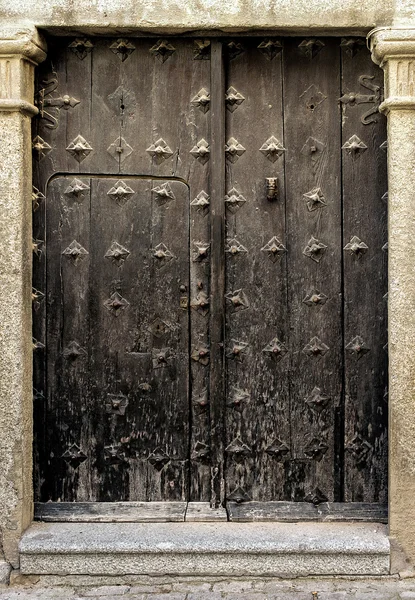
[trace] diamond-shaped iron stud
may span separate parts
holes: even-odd
[[[240,438],[237,438],[231,442],[225,449],[226,453],[231,455],[233,459],[237,462],[242,462],[244,459],[252,454],[252,450],[247,444],[243,443]]]
[[[211,450],[209,446],[199,441],[195,445],[194,449],[191,455],[191,460],[198,462],[204,463],[209,461],[211,453]]]
[[[158,140],[149,146],[146,150],[152,157],[156,164],[160,164],[174,154],[171,149],[163,139],[159,138]]]
[[[304,452],[305,456],[314,460],[320,462],[326,453],[328,449],[328,445],[323,441],[317,438],[313,438],[304,448]]]
[[[305,400],[306,404],[313,410],[319,413],[323,411],[331,400],[330,396],[326,394],[318,387],[314,387],[312,391],[309,396]]]
[[[316,262],[319,263],[321,259],[327,248],[327,246],[314,237],[311,237],[303,251],[303,254],[311,259]]]
[[[388,146],[388,141],[386,140],[378,147],[385,152],[387,152]]]
[[[228,238],[227,240],[226,238],[225,248],[225,252],[233,256],[236,256],[240,254],[244,254],[247,253],[247,249],[235,238]]]
[[[257,47],[259,51],[269,60],[271,60],[277,56],[282,50],[282,45],[280,41],[273,39],[264,39]]]
[[[357,135],[353,135],[346,141],[342,147],[353,159],[356,159],[367,150],[367,146]]]
[[[119,180],[110,189],[107,193],[108,196],[120,205],[124,205],[131,196],[135,193],[134,190],[121,180]]]
[[[361,241],[359,237],[353,236],[348,244],[345,245],[344,250],[348,251],[350,254],[359,258],[368,251],[368,247],[365,243]]]
[[[275,136],[271,136],[260,148],[260,152],[264,154],[269,161],[275,162],[286,150]]]
[[[242,412],[245,404],[250,401],[251,396],[247,390],[244,390],[234,387],[233,386],[230,398],[227,403],[227,405],[239,412]]]
[[[230,112],[234,112],[238,107],[246,98],[233,87],[231,86],[226,93],[225,99],[226,107]]]
[[[240,158],[246,150],[235,138],[231,137],[227,142],[225,146],[225,150],[226,158],[229,162],[234,163]]]
[[[323,41],[317,38],[307,38],[300,43],[298,47],[301,52],[308,58],[314,58],[321,50],[325,45]]]
[[[289,453],[289,449],[287,445],[278,438],[277,438],[264,450],[267,454],[277,461],[282,461],[287,454]]]
[[[128,144],[124,138],[120,136],[114,140],[107,149],[107,152],[118,162],[122,163],[130,156],[134,149]]]
[[[226,498],[227,498],[228,501],[237,502],[235,503],[240,504],[244,502],[251,501],[251,497],[244,491],[242,487],[238,486],[232,493],[228,494]]]
[[[68,47],[81,61],[92,51],[93,45],[91,41],[86,38],[77,38],[71,42]]]
[[[249,303],[248,299],[246,295],[242,289],[237,290],[228,292],[225,296],[226,300],[230,306],[231,313],[235,313],[249,308]]]
[[[210,355],[209,348],[205,345],[203,344],[198,347],[193,348],[191,354],[192,361],[193,360],[201,364],[204,366],[208,366],[210,359]]]
[[[104,446],[104,459],[105,463],[112,465],[119,465],[123,463],[126,459],[124,446],[118,444],[114,445]]]
[[[206,242],[195,242],[193,245],[193,262],[202,262],[207,260],[209,255],[210,249],[210,243]]]
[[[300,99],[305,106],[308,110],[313,111],[327,98],[317,87],[315,84],[311,84],[300,96]]]
[[[246,201],[245,197],[235,188],[232,188],[225,197],[225,201],[227,209],[234,214]]]
[[[155,263],[157,268],[161,268],[171,260],[175,257],[173,255],[163,243],[159,243],[153,250],[153,256],[156,260]]]
[[[34,239],[32,239],[32,250],[35,255],[40,259],[43,253],[43,248],[44,240]]]
[[[153,348],[152,353],[152,363],[153,369],[158,369],[167,367],[170,363],[170,362],[173,357],[171,352],[169,348],[165,347],[166,348]]]
[[[359,434],[355,434],[353,438],[346,446],[346,451],[350,453],[355,458],[357,466],[363,466],[367,463],[369,456],[373,449],[372,445],[368,441],[363,439]]]
[[[364,355],[370,351],[370,348],[366,344],[361,336],[355,336],[345,347],[346,350],[358,360],[360,360],[362,357]]]
[[[37,311],[40,307],[40,306],[44,299],[45,295],[40,291],[33,287],[32,288],[32,305],[34,310]]]
[[[262,352],[266,354],[270,357],[276,362],[278,362],[287,354],[288,350],[284,343],[282,343],[276,336],[263,348]]]
[[[226,355],[230,359],[235,360],[238,362],[242,362],[243,358],[247,351],[249,344],[236,340],[232,339],[231,344]]]
[[[206,316],[209,312],[209,305],[210,303],[209,298],[205,292],[202,291],[197,294],[195,299],[190,303],[191,307],[204,316]]]
[[[63,356],[68,359],[73,361],[83,356],[86,356],[87,354],[86,350],[79,345],[80,344],[75,341],[70,341],[66,347],[63,351]]]
[[[192,105],[200,109],[204,113],[208,113],[210,106],[210,94],[204,87],[191,99],[191,105]]]
[[[35,338],[32,338],[32,349],[34,352],[36,351],[45,349],[45,345]]]
[[[79,179],[73,179],[63,193],[68,197],[77,201],[82,201],[85,197],[85,193],[90,190],[90,186]]]
[[[121,393],[116,394],[108,394],[105,402],[106,412],[111,414],[124,415],[126,411],[128,404],[128,397]]]
[[[163,64],[176,50],[174,46],[167,40],[158,40],[155,45],[150,48],[150,52]]]
[[[52,149],[53,148],[38,135],[33,139],[32,143],[32,147],[36,158],[39,161],[47,155]]]
[[[115,264],[121,266],[130,254],[129,250],[128,250],[117,242],[115,240],[106,252],[105,257],[111,260]]]
[[[302,301],[304,303],[308,306],[312,306],[323,305],[327,302],[328,298],[325,294],[322,293],[317,290],[313,290],[308,294],[305,297]]]
[[[209,160],[210,152],[210,147],[207,141],[203,138],[190,150],[190,154],[202,164],[205,164]]]
[[[169,182],[160,185],[153,188],[152,191],[156,199],[160,205],[164,204],[171,200],[175,200],[175,196]]]
[[[328,502],[328,497],[317,487],[316,487],[306,495],[304,499],[307,502],[311,503],[316,506],[322,503]]]
[[[194,60],[210,60],[210,48],[211,44],[210,40],[196,39],[194,41]]]
[[[86,460],[87,460],[87,456],[83,453],[79,446],[75,444],[73,444],[63,453],[62,457],[68,465],[74,468],[80,467],[78,466]]]
[[[261,251],[267,253],[268,257],[273,263],[277,262],[286,251],[287,251],[285,247],[275,235],[266,245],[261,248]]]
[[[305,201],[308,211],[312,212],[321,208],[327,205],[325,198],[320,188],[317,187],[302,195]]]
[[[79,163],[80,163],[91,153],[93,149],[87,141],[79,134],[66,148],[67,152]]]
[[[365,38],[342,38],[341,41],[340,46],[348,56],[354,57],[360,49],[366,46],[365,42]]]
[[[116,54],[120,59],[123,63],[130,55],[135,50],[135,46],[128,40],[123,38],[119,38],[113,43],[109,47],[115,55]]]
[[[325,355],[329,351],[329,347],[325,344],[315,335],[310,341],[303,349],[303,353],[310,357],[315,358],[320,358]]]
[[[158,317],[156,317],[156,319],[149,325],[148,330],[153,335],[158,338],[160,338],[168,332],[170,328],[167,323]]]
[[[196,196],[196,198],[192,200],[190,204],[193,206],[197,207],[198,211],[202,212],[203,216],[207,215],[209,211],[210,200],[210,196],[203,190]]]
[[[66,256],[69,259],[75,264],[76,264],[81,260],[87,255],[89,254],[87,250],[78,242],[75,239],[68,247],[63,250],[62,255]]]
[[[205,412],[207,408],[209,405],[209,397],[207,389],[206,389],[202,391],[202,393],[195,397],[192,404],[202,412]]]
[[[117,292],[114,292],[104,303],[104,305],[114,316],[118,317],[121,313],[123,311],[129,307],[130,303]]]
[[[32,204],[33,212],[37,211],[40,205],[46,198],[44,194],[40,192],[40,190],[34,186],[32,188]]]
[[[232,41],[226,45],[228,57],[232,60],[244,52],[244,48],[242,44],[238,42]]]

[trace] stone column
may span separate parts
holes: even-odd
[[[385,70],[385,99],[380,108],[388,115],[388,204],[389,266],[389,294],[388,299],[389,327],[389,518],[390,538],[398,543],[412,563],[415,564],[415,29],[377,28],[368,35],[373,60]]]
[[[16,32],[0,31],[0,539],[5,557],[14,567],[18,567],[18,542],[21,535],[32,519],[32,351],[31,324],[31,275],[32,253],[31,200],[32,195],[31,156],[31,117],[38,112],[33,104],[34,90],[34,67],[46,56],[41,41],[34,31],[20,31]]]

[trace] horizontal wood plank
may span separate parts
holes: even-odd
[[[227,502],[228,520],[238,522],[265,521],[283,521],[287,522],[306,521],[320,521],[324,522],[335,521],[357,521],[386,523],[388,515],[387,505],[375,503],[324,503],[316,505],[304,502],[269,502],[246,502],[239,504],[235,502]]]
[[[187,506],[186,514],[185,518],[186,522],[208,522],[227,521],[228,519],[226,508],[220,507],[212,509],[209,502],[189,502]]]
[[[187,503],[183,502],[81,502],[76,503],[62,502],[49,502],[47,503],[35,503],[35,520],[51,522],[184,522]]]

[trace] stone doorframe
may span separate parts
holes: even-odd
[[[0,556],[2,543],[4,555],[14,568],[19,566],[18,543],[23,532],[31,523],[33,516],[32,461],[32,338],[31,333],[32,191],[32,158],[31,117],[39,113],[34,104],[34,67],[46,58],[46,46],[35,29],[22,31],[17,29],[13,32],[0,34],[0,347]],[[385,100],[381,106],[388,118],[389,255],[389,411],[389,528],[391,540],[403,549],[410,563],[415,564],[415,263],[415,29],[381,27],[370,32],[368,38],[373,60],[385,70]],[[349,36],[356,32],[350,28]],[[341,32],[348,35],[347,29]]]

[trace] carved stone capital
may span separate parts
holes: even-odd
[[[376,28],[367,35],[373,61],[385,70],[385,100],[380,106],[380,110],[387,113],[391,110],[415,110],[415,29],[391,28]]]
[[[36,31],[31,29],[15,31],[0,29],[0,112],[21,112],[29,116],[37,115],[38,109],[33,105],[34,85],[34,67],[46,58],[46,46]]]

